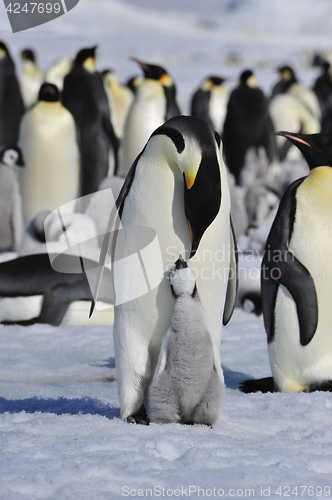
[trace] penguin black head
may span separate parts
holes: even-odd
[[[287,81],[291,80],[292,81],[296,82],[297,80],[294,71],[290,66],[284,65],[285,66],[281,66],[278,68],[277,69],[281,76],[282,80]]]
[[[205,120],[191,116],[178,116],[170,119],[163,125],[154,131],[151,137],[158,135],[165,135],[173,141],[178,153],[177,163],[183,175],[184,181],[184,199],[185,213],[191,236],[192,243],[190,257],[194,256],[197,250],[201,239],[206,230],[218,215],[221,204],[221,184],[220,167],[218,157],[221,142],[218,133]]]
[[[4,42],[0,41],[0,51],[4,52],[7,55],[9,55],[8,49]]]
[[[127,80],[126,85],[132,92],[134,94],[135,94],[137,89],[142,82],[143,78],[141,75],[136,75],[131,77]]]
[[[256,87],[257,85],[256,77],[255,77],[254,73],[250,70],[246,70],[242,72],[240,76],[240,85],[245,85],[249,87]]]
[[[86,48],[81,50],[78,52],[74,61],[74,65],[77,66],[83,66],[86,61],[90,58],[94,60],[95,58],[96,49],[99,47],[97,45],[90,48]]]
[[[165,86],[169,86],[173,84],[173,81],[167,72],[163,67],[156,65],[145,63],[135,58],[130,58],[140,66],[144,73],[145,78],[154,80],[158,81]]]
[[[194,273],[191,268],[180,255],[178,259],[172,269],[170,275],[170,285],[172,293],[175,299],[182,295],[191,295],[194,299],[197,295],[197,290]]]
[[[52,102],[58,102],[59,100],[59,92],[57,86],[53,84],[49,83],[44,83],[40,88],[38,98],[39,101]]]
[[[24,164],[22,153],[20,148],[15,145],[16,146],[10,146],[3,148],[0,152],[0,162],[5,165],[9,167],[16,166],[22,167]]]
[[[307,162],[310,169],[321,166],[328,166],[332,167],[332,139],[329,135],[323,134],[304,134],[288,132],[279,132],[276,134],[285,137],[293,143],[300,150]]]
[[[26,49],[21,52],[21,56],[22,60],[28,60],[34,63],[35,63],[35,54],[33,50],[29,49]]]
[[[181,254],[180,254],[178,259],[175,264],[175,267],[177,270],[187,268],[188,266],[188,265],[184,259],[183,259]]]

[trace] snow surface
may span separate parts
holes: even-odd
[[[137,426],[120,421],[111,327],[73,327],[61,329],[45,325],[27,327],[0,326],[0,500],[68,499],[107,500],[140,497],[150,498],[169,497],[227,497],[313,498],[332,498],[326,487],[332,488],[332,394],[319,392],[310,394],[242,394],[238,389],[239,382],[247,378],[270,376],[263,320],[237,309],[231,322],[224,330],[220,351],[227,389],[219,423],[212,429],[202,426],[161,425]],[[67,54],[73,57],[80,48],[99,43],[97,69],[114,68],[123,81],[139,72],[129,56],[164,65],[176,80],[181,110],[187,114],[191,95],[203,78],[210,74],[220,74],[231,77],[227,86],[234,87],[241,70],[249,66],[256,70],[260,85],[268,92],[276,79],[275,66],[287,62],[295,67],[304,83],[311,84],[320,71],[305,64],[314,50],[331,50],[332,0],[169,0],[162,2],[155,0],[81,0],[72,11],[52,22],[24,32],[11,34],[3,3],[0,4],[0,36],[9,46],[20,70],[19,51],[28,46],[36,49],[40,65],[44,70],[60,55]],[[235,67],[228,65],[229,55],[236,53],[240,64]]]

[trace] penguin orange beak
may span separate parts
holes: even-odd
[[[282,136],[287,138],[293,141],[298,142],[307,146],[311,148],[312,146],[307,142],[300,138],[295,136],[290,133],[286,132],[279,132],[275,134],[281,136]]]

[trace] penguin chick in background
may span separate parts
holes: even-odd
[[[19,76],[19,80],[21,92],[25,107],[28,108],[37,102],[38,98],[38,94],[43,81],[43,74],[36,64],[36,60],[34,51],[30,49],[26,49],[21,52],[21,58],[23,69]]]
[[[15,70],[15,66],[10,54],[6,46],[3,42],[0,42],[0,146],[10,146],[17,143],[18,139],[20,122],[24,111],[24,105],[18,81]]]
[[[3,149],[0,153],[0,252],[17,250],[20,241],[23,233],[23,226],[22,207],[18,181],[17,176],[16,167],[22,167],[24,164],[21,152],[18,147],[14,146]]]
[[[126,177],[128,172],[134,161],[143,149],[151,134],[168,119],[181,115],[180,110],[176,101],[176,89],[173,80],[166,70],[160,66],[145,63],[139,60],[133,59],[141,68],[144,73],[144,78],[140,85],[136,88],[135,98],[128,113],[124,128],[123,139],[121,147],[122,155],[120,167],[118,175]]]
[[[213,425],[219,417],[224,395],[224,380],[217,347],[215,343],[214,336],[210,331],[204,311],[197,290],[193,271],[180,256],[173,268],[170,275],[170,282],[172,293],[175,299],[172,323],[164,337],[154,378],[149,390],[148,396],[149,418],[151,423],[173,423]]]
[[[223,127],[227,109],[227,104],[229,97],[229,93],[222,85],[227,79],[216,76],[210,76],[201,83],[200,88],[193,94],[191,102],[191,115],[204,119],[214,127],[221,136]]]
[[[257,87],[257,81],[255,76],[249,69],[241,73],[239,86],[232,91],[228,103],[222,138],[224,146],[224,152],[225,162],[231,172],[235,177],[236,183],[240,185],[240,174],[245,162],[245,158],[246,154],[251,147],[257,150],[261,146],[265,151],[269,164],[273,161],[276,149],[274,131],[273,125],[268,110],[268,102],[262,90]]]
[[[73,115],[78,129],[81,160],[81,196],[96,192],[101,182],[109,173],[109,154],[113,151],[115,172],[117,167],[117,155],[119,143],[114,131],[110,118],[110,111],[102,77],[95,69],[95,54],[97,46],[80,50],[77,55],[70,73],[65,77],[64,82],[62,103]]]

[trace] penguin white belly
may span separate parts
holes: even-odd
[[[32,105],[37,102],[38,98],[38,94],[41,86],[43,82],[43,75],[41,71],[35,66],[35,64],[27,61],[25,70],[21,74],[19,77],[20,88],[25,107],[28,108]]]
[[[297,313],[295,303],[288,291],[283,286],[279,286],[275,311],[275,337],[272,343],[268,344],[268,348],[273,376],[280,390],[287,392],[303,390],[310,382],[332,380],[332,337],[331,333],[332,315],[331,301],[332,291],[332,261],[330,257],[332,244],[332,169],[328,167],[317,167],[299,187],[296,194],[296,215],[292,237],[288,248],[308,270],[313,278],[316,290],[318,305],[318,325],[313,339],[305,346],[301,346]]]
[[[141,162],[140,169],[136,173],[132,187],[127,197],[121,220],[123,227],[143,225],[156,230],[161,251],[164,268],[171,268],[174,263],[173,254],[178,257],[180,253],[189,252],[191,244],[189,229],[185,217],[183,207],[183,185],[180,171],[175,166],[172,172],[167,163],[159,164],[157,169],[148,164],[145,169]],[[159,286],[148,293],[128,302],[116,306],[114,324],[114,342],[117,365],[120,399],[123,392],[120,387],[130,386],[128,380],[132,380],[132,374],[137,373],[142,378],[142,367],[145,367],[144,379],[148,380],[152,377],[158,358],[161,342],[171,322],[173,306],[173,300],[167,278],[163,279]],[[114,276],[116,299],[124,289],[129,291],[135,281],[142,279],[139,275],[135,276],[125,268],[119,272],[115,266]],[[130,394],[125,390],[128,400],[120,401],[121,410],[123,415],[128,415],[132,409],[131,395],[135,399],[136,393]],[[152,260],[147,271],[152,275],[161,270],[154,269],[155,262]],[[118,244],[116,250],[119,255],[123,254],[123,248]],[[163,207],[163,211],[150,209],[159,205]],[[153,360],[153,366],[149,365],[148,356]],[[174,231],[174,221],[176,221],[176,235]],[[174,197],[169,194],[174,192]]]
[[[107,325],[112,326],[114,321],[114,306],[104,303],[100,301],[97,302],[97,308],[104,310],[97,310],[93,316],[89,319],[89,312],[91,305],[91,301],[74,301],[68,308],[59,326],[61,327],[80,326],[78,325],[93,326]],[[38,317],[40,315],[43,299],[43,295],[35,295],[31,296],[5,297],[0,297],[0,322],[11,322],[27,320]]]
[[[122,148],[122,155],[119,175],[125,177],[134,161],[138,155],[143,149],[150,136],[156,128],[163,124],[165,120],[166,100],[163,89],[160,84],[153,83],[153,95],[146,91],[144,82],[138,90],[139,94],[137,99],[133,103],[128,114],[124,130]]]
[[[210,96],[209,107],[209,114],[212,121],[214,127],[220,135],[222,133],[224,121],[226,116],[228,97],[228,93],[223,89],[217,86],[212,89]]]
[[[11,321],[28,320],[32,318],[37,317],[40,313],[43,297],[42,295],[35,295],[27,297],[26,296],[16,297],[0,297],[0,322],[7,321]]]
[[[79,193],[79,153],[76,138],[76,129],[73,117],[60,103],[52,103],[40,102],[24,116],[21,127],[20,140],[26,165],[22,172],[21,179],[22,200],[23,212],[26,224],[40,211],[44,209],[53,210],[76,199]],[[67,209],[74,212],[74,204]]]

